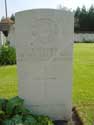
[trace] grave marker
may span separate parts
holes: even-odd
[[[25,99],[26,105],[32,109],[32,111],[38,114],[48,115],[49,116],[53,119],[58,120],[60,119],[67,120],[71,118],[72,102],[72,53],[73,47],[72,49],[73,41],[73,15],[71,12],[62,10],[46,9],[37,9],[33,10],[30,10],[16,13],[16,40],[17,62],[18,69],[19,89],[19,96],[23,97]]]

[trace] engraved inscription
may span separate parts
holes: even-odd
[[[46,61],[50,59],[51,57],[55,56],[58,50],[57,48],[31,48],[31,49],[27,51],[27,52],[23,54],[23,53],[20,54],[18,58],[19,61],[26,61],[24,60],[29,61],[27,60],[32,59],[32,61],[36,61],[34,60],[38,61],[42,61],[45,60],[43,61],[47,60]]]
[[[57,24],[52,20],[44,18],[42,20],[41,18],[37,20],[36,23],[32,23],[32,33],[31,31],[32,40],[34,43],[37,42],[43,44],[47,44],[45,43],[50,44],[52,42],[54,42],[56,38],[56,34],[58,33],[57,26]]]

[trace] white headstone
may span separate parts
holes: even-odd
[[[17,61],[18,68],[19,88],[19,96],[23,97],[25,99],[26,105],[30,107],[32,111],[38,114],[42,114],[47,115],[56,120],[62,119],[66,119],[66,120],[71,118],[72,100],[72,55],[73,33],[73,14],[70,12],[60,10],[48,9],[35,9],[37,10],[32,10],[20,12],[16,13],[16,39]]]

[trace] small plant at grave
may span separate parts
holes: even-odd
[[[47,116],[41,116],[33,114],[32,111],[28,110],[24,105],[24,100],[17,96],[8,100],[6,99],[0,99],[0,125],[53,125],[53,123],[51,119]]]

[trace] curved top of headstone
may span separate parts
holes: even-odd
[[[26,33],[27,35],[31,34],[33,41],[34,44],[37,44],[35,45],[36,47],[39,43],[39,46],[47,44],[46,45],[46,47],[49,47],[49,45],[53,47],[58,46],[59,48],[59,43],[52,41],[55,41],[59,39],[62,41],[61,35],[64,39],[65,37],[67,32],[69,35],[72,34],[71,28],[72,30],[73,26],[73,23],[72,23],[74,19],[72,18],[74,17],[72,12],[66,10],[58,9],[45,9],[41,8],[43,9],[34,9],[22,11],[16,13],[16,21],[15,25],[17,26],[16,28],[17,30],[17,27],[20,28],[17,32],[18,33],[22,33],[22,34]],[[68,43],[66,41],[68,41],[68,37],[66,37],[66,40],[64,40],[63,45],[63,46],[72,42],[70,39]],[[24,37],[27,38],[28,38],[28,41],[31,41],[31,37],[30,40],[29,37]],[[21,30],[24,29],[26,30]],[[58,35],[58,39],[57,37]],[[25,40],[27,41],[27,39]]]
[[[60,12],[68,14],[72,14],[73,16],[73,12],[69,11],[71,10],[58,9],[52,9],[42,8],[38,9],[40,8],[36,9],[33,9],[25,10],[17,12],[16,13],[16,14],[20,13],[18,14],[24,13],[26,13],[33,12],[31,13],[35,12],[33,13],[41,12],[48,13],[55,12],[53,13],[58,12],[60,13]]]

